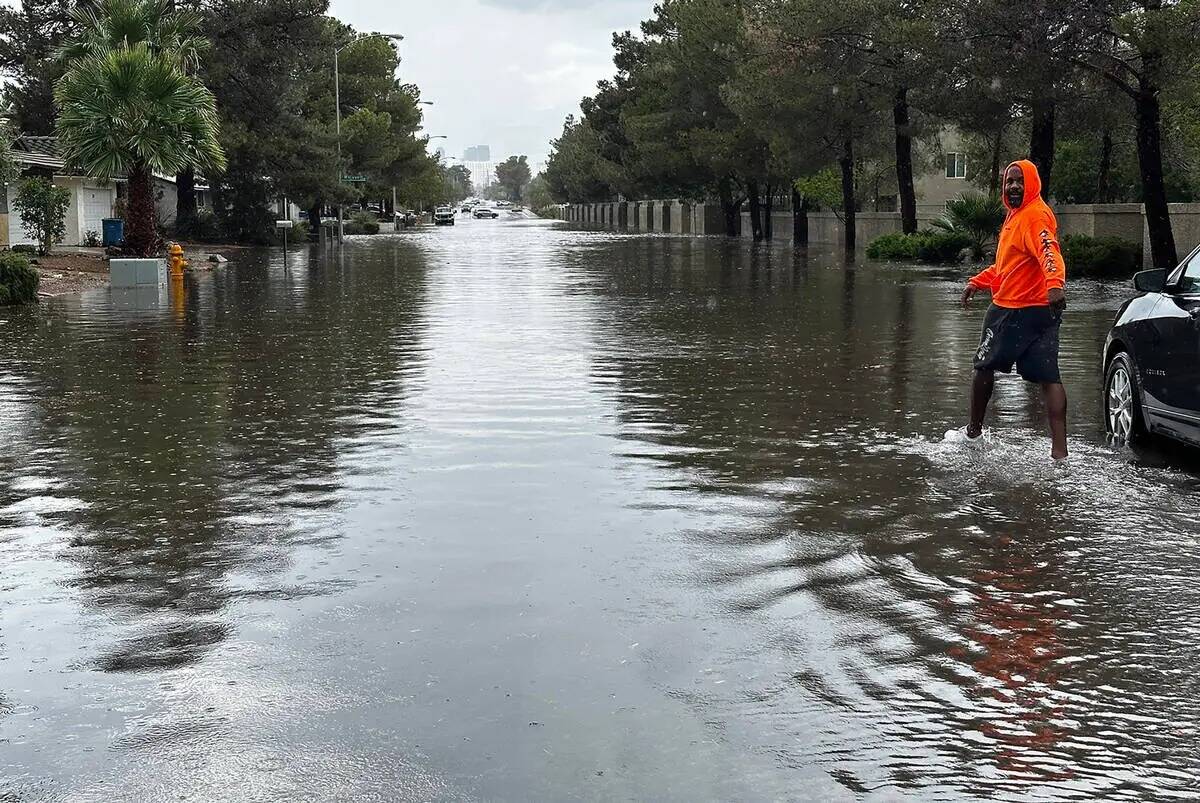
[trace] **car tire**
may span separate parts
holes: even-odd
[[[1141,388],[1133,361],[1127,352],[1121,351],[1113,355],[1109,362],[1105,375],[1103,407],[1106,432],[1119,443],[1134,443],[1144,438],[1147,432],[1141,404]]]

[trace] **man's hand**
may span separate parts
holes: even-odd
[[[1058,313],[1062,313],[1066,309],[1067,303],[1064,290],[1061,288],[1051,288],[1048,292],[1048,303],[1052,310]]]
[[[969,282],[964,289],[961,298],[961,303],[964,308],[968,307],[974,295],[979,292],[979,288]]]

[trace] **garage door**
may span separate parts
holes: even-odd
[[[30,245],[34,244],[33,238],[29,236],[25,230],[20,216],[13,207],[12,203],[16,193],[15,186],[10,185],[7,189],[9,202],[9,245]]]
[[[102,220],[112,216],[113,206],[115,199],[115,192],[113,188],[83,188],[82,193],[82,215],[80,235],[85,237],[87,232],[91,231],[102,234]]]

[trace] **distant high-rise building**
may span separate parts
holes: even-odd
[[[491,153],[489,145],[475,145],[467,148],[464,152],[463,161],[470,162],[486,162],[491,161]]]

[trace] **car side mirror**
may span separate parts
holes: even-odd
[[[1133,278],[1133,283],[1136,290],[1145,293],[1158,293],[1164,291],[1166,282],[1166,270],[1145,270],[1135,274]]]

